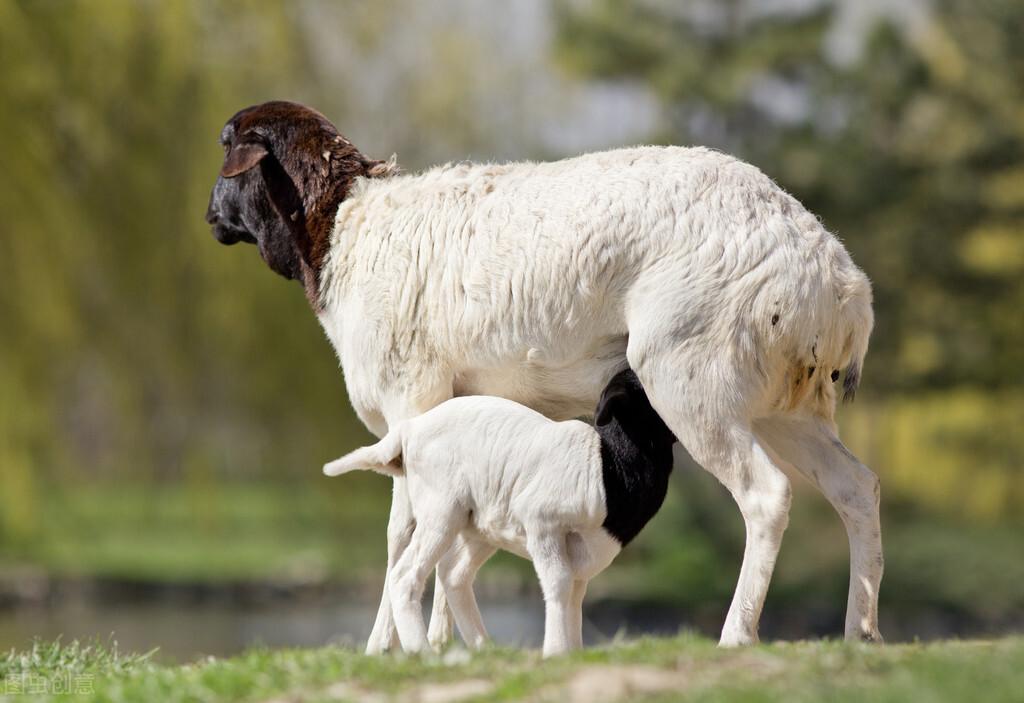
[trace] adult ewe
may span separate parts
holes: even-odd
[[[206,214],[219,242],[254,242],[270,268],[303,284],[307,297],[340,357],[351,402],[362,420],[375,435],[456,395],[496,395],[516,401],[557,420],[589,413],[608,380],[629,362],[658,413],[696,461],[729,488],[748,528],[743,563],[721,637],[721,645],[752,644],[789,511],[790,473],[802,475],[821,490],[843,518],[851,546],[851,572],[845,637],[878,642],[877,599],[882,570],[878,478],[840,443],[833,418],[836,380],[842,369],[847,397],[856,389],[873,321],[869,281],[817,219],[756,168],[721,153],[698,148],[646,147],[596,153],[552,163],[457,164],[406,176],[362,155],[324,116],[301,105],[274,101],[243,110],[229,120],[220,136],[226,156]],[[396,479],[389,527],[389,570],[412,532],[404,478]],[[396,636],[385,591],[367,651],[390,648]],[[441,595],[436,599],[431,641],[447,638],[451,624]]]

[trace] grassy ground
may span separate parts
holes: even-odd
[[[208,660],[180,667],[161,667],[144,656],[124,655],[106,647],[41,644],[26,652],[0,656],[1,701],[27,700],[156,701],[265,701],[269,702],[362,701],[549,701],[588,703],[647,700],[652,701],[859,701],[961,701],[982,698],[988,703],[1020,701],[1024,685],[1024,638],[1012,638],[989,642],[949,642],[876,647],[829,642],[781,643],[740,650],[719,650],[709,640],[683,636],[666,639],[641,638],[542,662],[537,652],[496,649],[473,655],[457,648],[440,657],[366,657],[349,649],[253,651],[227,660]],[[11,681],[22,681],[22,689],[11,692]]]

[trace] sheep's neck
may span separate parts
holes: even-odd
[[[603,480],[605,489],[607,515],[602,526],[624,546],[632,540],[660,508],[664,500],[673,463],[672,441],[633,436],[614,418],[610,423],[596,428],[600,437]]]
[[[304,205],[305,212],[296,216],[296,226],[305,231],[297,239],[302,250],[303,270],[303,283],[307,298],[317,313],[321,312],[320,288],[322,268],[329,250],[337,211],[349,192],[356,178],[367,175],[368,164],[375,163],[365,157],[346,142],[335,142],[330,153],[324,176]]]

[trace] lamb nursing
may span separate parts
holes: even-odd
[[[589,580],[605,569],[662,506],[672,466],[675,437],[651,406],[634,372],[627,370],[616,375],[602,393],[593,427],[576,419],[557,423],[511,400],[485,396],[457,397],[397,426],[376,444],[356,450],[324,467],[324,474],[334,476],[361,468],[392,476],[405,476],[416,529],[389,575],[387,587],[402,649],[413,652],[427,648],[427,635],[420,602],[428,576],[436,567],[462,638],[476,648],[488,639],[472,589],[477,570],[499,547],[532,560],[547,604],[543,653],[547,657],[582,646],[582,603]],[[460,549],[450,549],[459,540]]]

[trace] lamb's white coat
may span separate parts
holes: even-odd
[[[487,637],[472,590],[476,570],[498,547],[533,560],[546,601],[544,656],[559,654],[582,645],[582,601],[589,581],[609,565],[622,547],[602,526],[607,514],[599,435],[593,427],[576,420],[555,422],[519,404],[498,397],[472,396],[451,399],[412,419],[401,422],[377,444],[359,449],[324,466],[324,473],[333,476],[359,469],[370,469],[392,476],[404,476],[415,527],[408,545],[391,570],[387,586],[401,644],[405,651],[420,651],[428,645],[420,602],[427,578],[437,565],[439,579],[448,596],[463,639],[471,646],[481,646]],[[441,559],[455,541],[472,556],[468,561],[457,558]]]
[[[596,153],[552,163],[443,166],[418,175],[360,180],[339,208],[329,254],[322,272],[320,320],[341,360],[351,401],[359,417],[377,435],[455,395],[481,394],[508,397],[557,420],[588,414],[608,379],[629,361],[655,408],[695,460],[729,488],[747,522],[744,562],[720,642],[727,645],[757,642],[757,624],[788,515],[791,473],[806,476],[840,512],[851,542],[851,575],[846,627],[847,638],[877,639],[877,598],[882,569],[877,477],[840,444],[833,419],[835,393],[829,376],[835,369],[858,375],[873,322],[870,284],[835,237],[810,213],[756,168],[724,154],[700,148],[644,147]],[[389,529],[389,568],[412,532],[403,479],[396,479]],[[394,630],[385,592],[368,651],[390,647]],[[443,611],[436,599],[431,639],[445,637]]]

